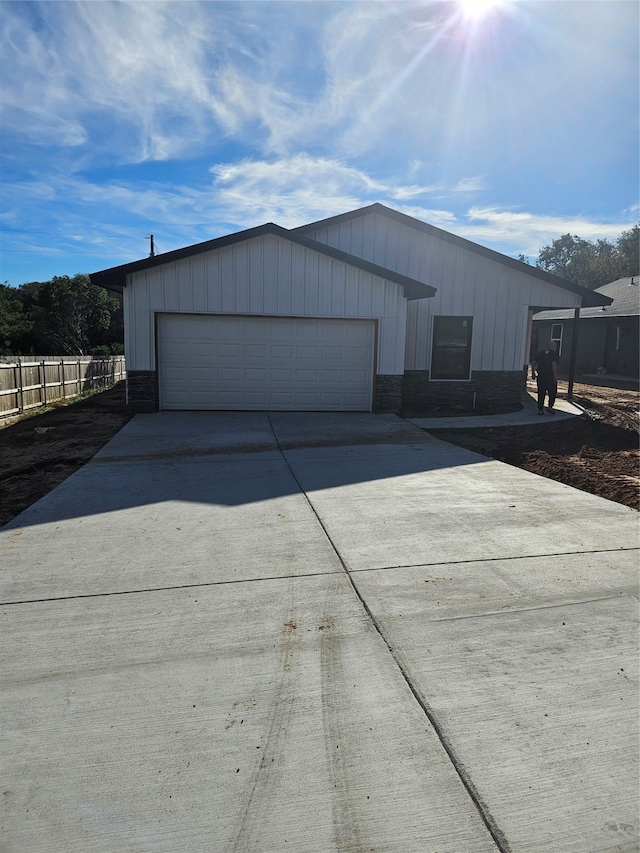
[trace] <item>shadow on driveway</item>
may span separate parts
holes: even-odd
[[[441,441],[394,415],[318,413],[167,412],[135,417],[86,465],[50,493],[10,522],[3,530],[13,529],[173,502],[219,506],[236,506],[273,500],[302,492],[287,460],[304,463],[306,475],[305,489],[317,490],[342,487],[358,482],[393,478],[486,461],[486,458]]]

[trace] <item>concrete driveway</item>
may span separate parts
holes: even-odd
[[[136,417],[91,462],[1,531],[2,853],[163,851],[167,853],[394,851],[401,853],[587,853],[638,850],[638,516],[632,510],[441,442],[396,416],[351,414],[163,413]]]

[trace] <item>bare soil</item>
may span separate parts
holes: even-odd
[[[125,383],[121,382],[113,388],[73,402],[53,406],[45,411],[40,410],[8,425],[0,428],[0,527],[45,495],[92,458],[132,417],[125,405]]]
[[[584,416],[558,422],[548,418],[531,426],[432,430],[440,438],[535,473],[640,510],[639,394],[637,390],[587,385],[574,385],[574,400],[587,410]],[[133,416],[125,407],[124,382],[114,388],[73,403],[57,406],[21,419],[0,429],[0,526],[5,524],[64,480],[93,457]],[[560,383],[560,396],[566,395],[566,383]]]

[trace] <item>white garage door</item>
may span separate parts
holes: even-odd
[[[364,320],[278,318],[274,317],[163,314],[158,316],[158,362],[160,405],[161,409],[371,411],[375,334],[375,321]]]

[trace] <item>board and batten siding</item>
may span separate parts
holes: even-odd
[[[431,366],[431,347],[433,319],[437,315],[473,316],[471,371],[520,371],[528,360],[528,335],[531,306],[578,307],[582,297],[512,267],[377,213],[373,213],[310,231],[305,231],[306,236],[435,287],[437,291],[433,298],[412,301],[408,303],[405,363],[406,370],[429,370]]]
[[[400,375],[404,372],[404,359],[407,301],[401,286],[368,272],[274,235],[265,235],[130,274],[123,294],[126,336],[125,341],[128,370],[155,371],[155,316],[157,312],[232,314],[307,317],[378,319],[377,374]]]

